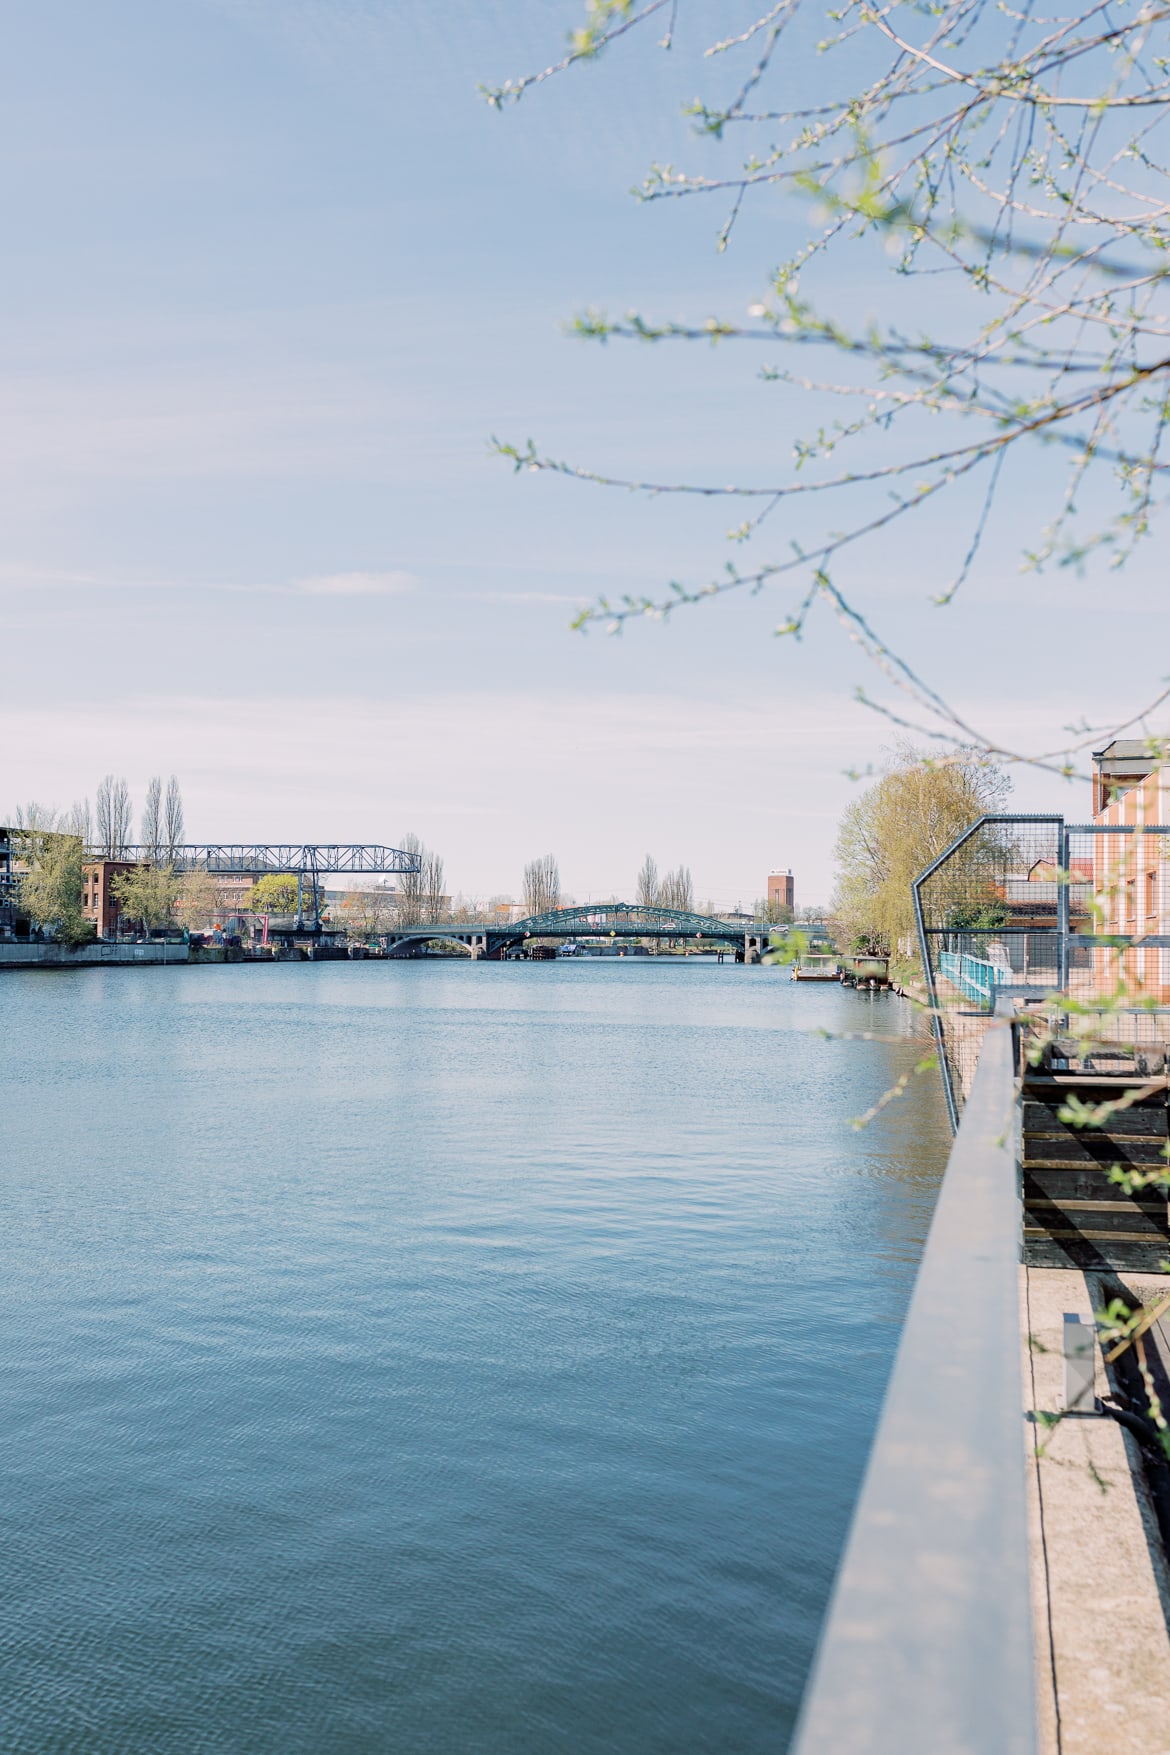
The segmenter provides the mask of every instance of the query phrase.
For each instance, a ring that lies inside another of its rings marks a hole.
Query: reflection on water
[[[935,1075],[860,1135],[848,1124],[923,1051],[903,1001],[792,984],[781,971],[661,960],[642,962],[357,964],[6,974],[3,1184],[8,1280],[0,1327],[9,1391],[3,1436],[0,1747],[9,1752],[533,1752],[777,1751],[784,1748],[855,1492],[948,1140]],[[879,1030],[880,1041],[818,1040],[815,1028]]]

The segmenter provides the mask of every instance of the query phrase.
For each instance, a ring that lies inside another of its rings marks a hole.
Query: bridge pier
[[[489,956],[488,935],[484,933],[472,933],[469,938],[471,960],[478,960]]]
[[[761,961],[764,945],[763,934],[748,932],[744,936],[744,964],[750,964]]]

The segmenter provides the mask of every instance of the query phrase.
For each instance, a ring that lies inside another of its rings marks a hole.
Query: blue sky
[[[63,805],[123,771],[139,800],[153,771],[180,773],[193,835],[390,841],[411,828],[445,855],[450,884],[474,895],[518,888],[524,860],[551,849],[574,895],[629,891],[644,852],[691,865],[701,897],[752,900],[773,865],[795,867],[799,901],[828,897],[835,822],[854,789],[845,771],[879,761],[890,731],[848,698],[865,667],[823,616],[801,646],[774,638],[796,586],[631,628],[621,639],[568,632],[574,606],[597,595],[710,576],[727,558],[728,509],[641,498],[511,471],[489,454],[490,435],[526,440],[585,465],[676,479],[771,479],[808,418],[735,350],[594,348],[566,338],[561,325],[588,304],[680,317],[743,312],[811,220],[797,204],[761,207],[722,256],[713,204],[638,205],[627,193],[654,157],[699,164],[719,150],[692,140],[677,109],[712,77],[696,54],[735,5],[695,7],[702,31],[665,56],[648,36],[494,114],[475,89],[553,59],[579,11],[576,1],[181,0],[47,1],[8,11],[0,152],[5,271],[0,283],[0,607],[9,658],[0,710],[0,809],[33,797]],[[879,624],[993,734],[1041,748],[1081,715],[1102,722],[1136,707],[1163,671],[1160,568],[1151,549],[1122,580],[1020,579],[1011,522],[954,608],[934,611],[946,517],[852,559],[842,580]],[[1084,812],[1084,790],[1025,774],[1016,801]],[[855,311],[881,310],[889,288],[862,258],[838,293]],[[1023,523],[1040,481],[1024,474],[1010,484],[1009,513]],[[1142,663],[1115,637],[1124,608]]]

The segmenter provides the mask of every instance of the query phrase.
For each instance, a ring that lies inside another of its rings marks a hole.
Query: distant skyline
[[[580,11],[577,1],[408,8],[351,0],[194,0],[180,8],[60,0],[7,21],[12,87],[0,123],[0,187],[6,218],[0,430],[0,605],[9,657],[0,716],[0,811],[32,798],[66,807],[109,772],[126,773],[139,808],[150,773],[179,773],[193,837],[394,840],[411,829],[444,855],[450,885],[476,895],[518,889],[525,859],[554,851],[567,889],[579,897],[631,886],[644,854],[693,867],[697,895],[753,900],[776,865],[794,868],[798,903],[828,900],[836,821],[858,784],[846,772],[879,764],[897,729],[849,700],[874,675],[824,616],[800,646],[773,638],[796,588],[706,606],[613,639],[567,631],[575,607],[598,596],[710,576],[727,560],[726,509],[647,500],[511,471],[488,453],[493,433],[588,465],[662,476],[746,474],[789,446],[795,413],[748,359],[720,350],[594,348],[565,339],[560,326],[586,305],[651,307],[673,317],[747,308],[764,269],[800,238],[809,216],[792,204],[717,255],[713,207],[639,207],[626,193],[652,159],[710,152],[670,118],[704,76],[691,43],[664,57],[648,40],[494,115],[474,87],[547,61]],[[1011,542],[992,543],[954,607],[935,610],[937,522],[853,561],[849,586],[878,623],[996,737],[1033,748],[1060,746],[1068,722],[1121,718],[1152,691],[1135,656],[1162,649],[1162,588],[1151,547],[1102,591],[1102,573],[1021,579]],[[1087,789],[1025,771],[1013,803],[1087,815]],[[847,292],[861,307],[884,294],[862,278]],[[1108,656],[1124,611],[1130,652]]]

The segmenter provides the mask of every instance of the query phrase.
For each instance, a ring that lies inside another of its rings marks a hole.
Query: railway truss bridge
[[[418,955],[429,942],[455,942],[467,946],[472,958],[500,960],[523,949],[547,942],[602,943],[637,940],[685,942],[693,948],[732,949],[743,962],[757,962],[767,945],[768,927],[755,922],[748,924],[678,910],[620,902],[609,902],[560,908],[506,925],[495,922],[432,922],[400,927],[384,935],[387,954],[398,957]]]

